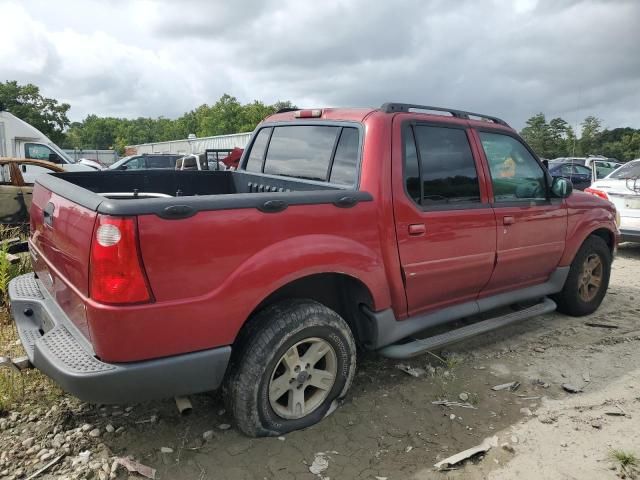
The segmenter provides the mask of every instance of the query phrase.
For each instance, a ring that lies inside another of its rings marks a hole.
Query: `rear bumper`
[[[32,273],[13,279],[8,286],[12,313],[22,343],[31,363],[67,391],[85,401],[96,403],[124,403],[191,394],[219,388],[225,373],[231,352],[230,346],[150,360],[128,363],[105,363],[96,358],[90,343],[75,327],[64,312]]]

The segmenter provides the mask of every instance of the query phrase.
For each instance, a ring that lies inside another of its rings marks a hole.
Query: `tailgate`
[[[32,204],[30,212],[31,231],[30,236],[30,248],[34,270],[44,286],[55,299],[59,305],[88,339],[89,336],[83,298],[88,296],[89,257],[96,212],[85,208],[52,192],[38,183],[34,187]]]

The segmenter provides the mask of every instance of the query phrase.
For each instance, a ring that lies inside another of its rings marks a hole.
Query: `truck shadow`
[[[124,433],[106,435],[101,439],[117,455],[132,455],[141,462],[158,468],[158,479],[227,478],[231,479],[296,478],[317,478],[308,471],[317,452],[325,452],[329,459],[329,468],[324,474],[332,478],[370,478],[401,473],[405,478],[447,456],[469,447],[522,419],[521,408],[535,409],[542,397],[558,398],[567,394],[559,386],[567,381],[591,389],[602,388],[626,372],[626,365],[639,359],[634,349],[640,333],[635,299],[640,297],[639,288],[614,285],[599,310],[589,317],[573,318],[556,313],[538,317],[455,345],[434,355],[423,355],[403,363],[423,369],[424,373],[415,378],[396,368],[399,362],[382,358],[372,353],[361,355],[354,385],[343,405],[318,425],[277,438],[250,439],[237,432],[219,393],[192,396],[193,412],[182,417],[171,400],[138,404],[128,413],[121,407],[89,407],[81,421],[124,428]],[[457,400],[465,392],[473,408],[448,408],[432,404],[436,400]],[[521,383],[517,391],[493,392],[491,386],[512,381]],[[620,257],[635,258],[640,255],[640,248],[621,248]],[[589,326],[585,323],[611,323],[619,328],[609,329]],[[585,368],[590,369],[590,384],[584,382]],[[172,453],[161,453],[161,447],[170,447]]]

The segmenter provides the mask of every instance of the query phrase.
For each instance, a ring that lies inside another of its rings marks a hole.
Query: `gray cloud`
[[[500,115],[519,129],[528,117],[542,110],[550,117],[561,116],[572,123],[591,113],[600,116],[608,126],[640,126],[640,55],[636,54],[640,39],[640,3],[636,1],[589,1],[567,0],[551,2],[531,0],[470,2],[422,1],[381,2],[328,0],[321,2],[237,0],[233,2],[194,0],[180,2],[139,0],[115,2],[111,8],[99,3],[100,18],[93,18],[87,5],[76,0],[56,6],[50,17],[41,13],[42,3],[35,0],[0,0],[0,10],[21,24],[33,25],[7,37],[18,45],[13,53],[0,51],[0,80],[12,78],[40,84],[46,94],[71,102],[74,119],[90,113],[132,116],[149,115],[176,116],[203,103],[211,103],[226,91],[246,102],[257,98],[269,103],[287,99],[304,106],[376,106],[390,100],[449,106]],[[30,58],[25,66],[20,57]]]

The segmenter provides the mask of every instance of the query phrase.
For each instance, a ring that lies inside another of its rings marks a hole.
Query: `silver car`
[[[615,205],[620,217],[619,223],[622,236],[622,241],[627,241],[640,243],[640,159],[636,159],[625,164],[615,170],[606,177],[593,183],[585,192],[594,194],[610,201]]]

